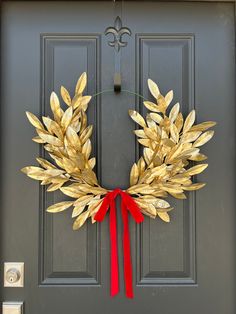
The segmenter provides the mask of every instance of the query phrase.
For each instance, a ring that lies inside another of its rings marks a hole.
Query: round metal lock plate
[[[19,270],[16,269],[16,268],[13,268],[9,269],[6,273],[6,280],[10,283],[17,283],[15,282],[19,281],[20,277],[20,273]]]

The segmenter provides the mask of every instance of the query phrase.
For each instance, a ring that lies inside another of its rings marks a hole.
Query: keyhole
[[[6,276],[7,274],[7,281],[11,283],[16,283],[20,278],[20,272],[16,269],[14,268],[12,268],[8,270]]]

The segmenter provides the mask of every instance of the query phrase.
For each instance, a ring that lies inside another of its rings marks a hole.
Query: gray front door
[[[113,299],[109,295],[110,273],[109,226],[107,217],[101,225],[88,223],[77,232],[73,231],[70,211],[53,216],[44,212],[47,206],[64,197],[59,193],[47,194],[41,186],[20,173],[20,168],[33,163],[39,152],[38,145],[30,141],[35,132],[26,120],[25,111],[30,111],[38,115],[49,114],[49,95],[52,90],[58,92],[61,84],[72,90],[79,75],[85,70],[88,74],[88,95],[107,89],[113,89],[114,61],[114,49],[108,45],[109,38],[103,34],[106,27],[114,25],[114,2],[33,2],[7,1],[2,3],[2,33],[1,144],[1,262],[25,262],[25,288],[4,288],[1,281],[2,301],[25,301],[25,314],[89,314],[93,313],[114,314],[126,313],[195,314],[232,314],[236,313],[235,290],[235,138],[234,3],[210,2],[123,2],[122,11],[123,25],[130,28],[132,37],[123,37],[129,43],[122,51],[121,64],[122,88],[148,96],[146,80],[150,78],[158,83],[163,92],[173,89],[175,93],[175,101],[179,101],[185,114],[195,106],[197,113],[197,121],[215,120],[218,124],[215,137],[203,150],[209,157],[209,168],[196,179],[208,183],[205,188],[189,196],[187,201],[171,201],[175,208],[171,215],[171,222],[166,224],[160,220],[151,220],[146,217],[142,226],[138,227],[130,220],[133,269],[133,281],[135,296],[133,300],[126,299],[123,287],[122,250],[121,241],[122,227],[119,210],[118,214],[119,250],[121,293]],[[123,92],[104,94],[92,100],[88,113],[90,122],[94,124],[93,148],[98,161],[97,171],[101,184],[107,188],[128,187],[130,166],[138,158],[139,152],[133,132],[134,125],[127,113],[129,109],[136,108],[142,112],[142,103],[138,97]]]

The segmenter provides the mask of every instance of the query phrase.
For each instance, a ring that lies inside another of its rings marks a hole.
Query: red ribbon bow
[[[133,298],[132,277],[132,266],[130,248],[129,224],[128,221],[128,210],[136,222],[136,223],[140,223],[145,219],[141,213],[140,209],[131,196],[127,193],[118,188],[110,192],[108,192],[104,198],[101,206],[95,216],[94,219],[101,222],[104,218],[110,206],[110,235],[111,257],[111,296],[115,296],[119,291],[118,259],[117,238],[117,231],[115,198],[119,195],[121,196],[121,206],[123,225],[123,234],[124,268],[124,277],[125,281],[126,297]]]

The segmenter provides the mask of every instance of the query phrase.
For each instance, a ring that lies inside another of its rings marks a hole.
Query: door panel
[[[63,201],[63,196],[60,192],[51,193],[47,193],[44,189],[40,191],[41,205],[41,210],[40,233],[42,243],[40,249],[39,256],[41,264],[41,284],[74,284],[83,285],[87,284],[91,285],[98,284],[99,278],[100,260],[99,256],[100,252],[98,225],[87,224],[78,237],[75,232],[71,232],[71,221],[69,212],[67,219],[68,224],[66,230],[63,217],[52,217],[52,215],[47,215],[44,210],[53,203]],[[100,34],[94,35],[90,34],[84,35],[56,34],[58,35],[41,34],[41,87],[42,85],[41,98],[42,110],[44,114],[50,115],[50,107],[49,102],[51,90],[59,91],[62,83],[61,77],[65,78],[63,85],[67,86],[71,91],[79,73],[86,71],[90,78],[88,84],[87,93],[93,95],[99,87],[101,76],[99,61],[101,38]],[[99,157],[98,143],[96,142],[99,119],[99,103],[94,101],[90,107],[88,112],[89,120],[94,126],[95,131],[92,138],[93,143],[97,143],[94,147],[94,154]],[[63,237],[60,236],[63,229]]]
[[[121,293],[113,299],[109,296],[110,273],[109,226],[107,217],[101,225],[88,223],[77,232],[72,231],[72,219],[69,211],[53,216],[45,212],[46,206],[66,198],[59,193],[46,193],[42,187],[24,176],[19,169],[34,162],[34,158],[43,153],[31,139],[34,135],[34,130],[26,120],[24,112],[28,110],[38,115],[50,115],[49,98],[51,90],[59,91],[61,83],[72,92],[77,78],[85,70],[88,74],[87,93],[92,95],[102,90],[113,89],[114,61],[114,50],[108,44],[109,38],[104,35],[105,28],[113,24],[116,13],[112,2],[4,2],[2,6],[2,81],[1,112],[2,172],[1,251],[2,261],[25,261],[25,287],[20,289],[2,288],[2,301],[24,300],[26,314],[100,313],[157,313],[168,314],[173,313],[234,314],[236,310],[234,298],[235,292],[235,233],[234,229],[235,179],[235,130],[234,7],[233,3],[193,3],[124,2],[121,9],[123,24],[131,29],[133,36],[124,38],[129,43],[121,52],[122,88],[150,97],[146,82],[149,77],[157,82],[163,92],[174,89],[174,102],[180,101],[184,115],[195,107],[197,111],[197,121],[215,120],[218,124],[215,137],[204,149],[204,153],[209,156],[209,168],[196,179],[200,182],[208,182],[203,190],[190,194],[187,201],[170,200],[175,209],[171,214],[171,222],[166,224],[159,220],[146,219],[138,228],[130,218],[130,227],[135,295],[133,300],[126,300],[123,287],[122,226],[119,210],[118,214],[120,282]],[[93,152],[97,159],[97,174],[102,185],[111,189],[116,187],[127,188],[130,168],[141,152],[132,131],[135,127],[127,113],[130,108],[146,113],[139,98],[124,92],[117,94],[111,92],[92,99],[88,111],[89,122],[94,125]]]
[[[142,224],[140,232],[139,241],[137,247],[141,249],[138,255],[139,263],[139,269],[137,274],[141,285],[160,284],[196,284],[195,237],[195,199],[194,194],[190,194],[187,200],[182,201],[172,199],[171,202],[176,210],[172,213],[173,217],[169,232],[164,231],[168,227],[164,224],[157,225],[156,221],[148,219]],[[137,34],[136,39],[136,53],[138,62],[136,64],[138,76],[139,92],[149,98],[146,86],[147,79],[150,77],[159,82],[162,90],[168,92],[170,88],[174,88],[175,94],[174,101],[179,101],[181,105],[181,109],[185,114],[194,108],[194,34],[165,34],[159,35],[158,33],[150,35],[151,30],[155,29],[151,25],[146,34]],[[143,107],[141,101],[138,105],[138,110],[148,112]]]

